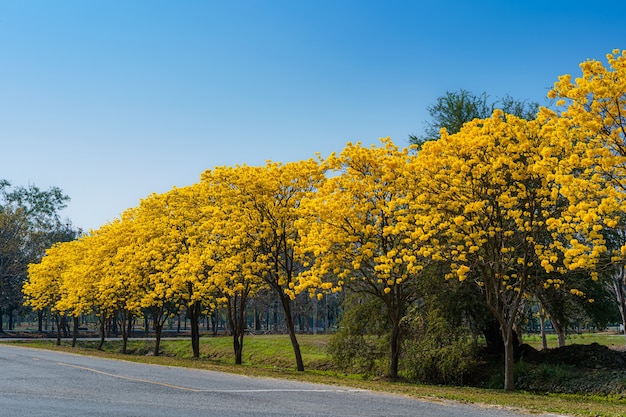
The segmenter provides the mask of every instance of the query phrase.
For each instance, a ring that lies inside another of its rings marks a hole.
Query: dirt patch
[[[571,345],[546,351],[543,356],[544,362],[552,364],[562,364],[571,365],[583,369],[598,369],[621,370],[626,370],[626,352],[615,350],[603,345],[594,343],[589,345]]]

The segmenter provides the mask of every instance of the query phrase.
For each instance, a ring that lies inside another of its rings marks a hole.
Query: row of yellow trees
[[[142,311],[151,309],[158,335],[167,316],[185,309],[192,321],[192,344],[194,355],[199,354],[197,317],[219,304],[227,306],[229,323],[233,333],[236,358],[241,361],[246,300],[261,289],[272,289],[282,303],[299,370],[304,370],[291,313],[291,299],[304,291],[314,296],[348,287],[379,297],[392,326],[390,376],[397,376],[400,353],[400,322],[419,294],[415,289],[429,264],[446,265],[446,277],[474,281],[483,291],[488,308],[498,320],[505,345],[505,388],[513,390],[513,330],[522,300],[543,288],[557,286],[584,297],[582,292],[567,282],[567,270],[589,269],[594,279],[599,258],[608,253],[604,231],[622,227],[626,141],[626,51],[607,54],[608,66],[593,60],[581,63],[582,77],[561,76],[548,96],[556,100],[555,111],[542,107],[534,120],[521,119],[496,110],[491,118],[473,120],[452,136],[443,131],[439,140],[426,142],[420,150],[399,149],[387,138],[379,148],[348,144],[342,152],[329,158],[255,167],[247,166],[222,167],[204,172],[199,183],[148,197],[115,221],[75,241],[52,246],[40,264],[32,264],[24,291],[30,306],[74,317],[94,311],[103,322],[116,311],[123,311],[125,323]],[[626,246],[609,254],[617,264],[626,253]]]

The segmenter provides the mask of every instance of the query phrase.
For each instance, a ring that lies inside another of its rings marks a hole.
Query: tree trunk
[[[128,341],[129,337],[132,335],[133,323],[133,318],[134,320],[133,314],[125,309],[123,309],[121,313],[122,315],[121,324],[123,344],[122,345],[122,353],[125,354],[127,353]]]
[[[150,329],[148,315],[146,314],[144,314],[144,336],[147,337],[149,336]]]
[[[211,321],[211,330],[212,334],[214,337],[217,336],[218,326],[218,322],[217,311],[215,310],[211,313],[210,317]]]
[[[545,317],[546,319],[545,313],[541,305],[539,307],[540,328],[542,343],[542,350],[546,350],[548,349],[547,338],[545,328]]]
[[[551,316],[550,315],[550,319],[553,327],[557,335],[558,343],[558,347],[564,347],[566,344],[564,328],[560,323]]]
[[[523,292],[523,287],[511,298],[505,297],[499,290],[499,283],[493,286],[491,291],[486,291],[487,308],[494,314],[500,327],[500,331],[504,348],[504,389],[507,391],[513,391],[515,386],[514,373],[516,343],[518,339],[516,333],[513,331],[515,324]]]
[[[39,310],[38,313],[38,333],[42,333],[43,331],[43,310]]]
[[[129,321],[128,312],[125,310],[121,310],[120,313],[121,317],[120,318],[120,326],[122,333],[122,344],[121,353],[126,355],[127,351],[127,344],[128,340],[127,323]]]
[[[61,342],[61,331],[62,333],[61,324],[62,320],[61,319],[59,315],[60,314],[55,314],[55,320],[57,327],[57,332],[56,345],[59,346],[60,346]]]
[[[393,380],[398,379],[398,373],[400,353],[400,329],[399,322],[393,322],[392,325],[392,331],[390,343],[391,357],[389,369],[389,377]]]
[[[243,340],[244,336],[244,334],[238,334],[237,332],[233,332],[233,343],[235,358],[235,364],[240,365],[242,364]]]
[[[505,327],[502,330],[503,337],[505,350],[505,360],[504,383],[504,389],[508,391],[514,391],[514,348],[512,327],[512,323],[507,323]]]
[[[312,316],[313,331],[313,335],[317,335],[317,327],[318,307],[318,301],[317,297],[314,297],[313,301],[314,303],[314,307]]]
[[[623,333],[626,340],[626,267],[619,267],[619,272],[615,274],[612,278],[612,286],[610,289],[614,292],[620,313],[622,321]]]
[[[303,372],[304,370],[304,366],[299,344],[296,337],[295,328],[291,311],[290,298],[285,294],[281,291],[279,295],[283,308],[285,316],[285,321],[290,337],[296,360],[297,370]]]
[[[324,295],[324,305],[325,303],[324,312],[324,333],[328,335],[329,325],[329,316],[328,295]]]
[[[246,329],[245,316],[248,290],[243,292],[245,293],[240,296],[236,295],[229,297],[227,303],[227,310],[228,320],[231,330],[233,338],[233,345],[235,358],[235,362],[238,366],[242,364],[243,343]]]
[[[160,346],[162,334],[163,324],[165,323],[159,323],[158,325],[156,321],[155,321],[154,325],[155,337],[155,345],[154,350],[153,352],[154,356],[159,356],[160,352]]]
[[[75,316],[73,316],[73,325],[72,338],[72,342],[71,346],[74,347],[76,346],[77,339],[79,330],[79,318]]]
[[[98,350],[102,350],[105,341],[106,329],[106,321],[107,321],[106,317],[103,315],[99,317],[100,323],[100,340],[98,348]]]
[[[153,352],[154,356],[159,356],[160,352],[160,346],[162,335],[163,326],[164,326],[167,319],[167,315],[164,311],[163,308],[155,307],[153,311],[153,324],[155,335],[155,346]]]
[[[199,340],[200,336],[199,329],[199,318],[201,310],[200,302],[196,302],[188,309],[188,313],[190,321],[191,329],[191,340],[193,356],[195,358],[200,358],[200,351]]]
[[[262,330],[262,318],[260,313],[259,312],[258,307],[255,302],[254,313],[254,328],[255,332],[258,332]]]

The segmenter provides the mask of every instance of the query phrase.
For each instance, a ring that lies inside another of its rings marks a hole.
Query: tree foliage
[[[535,118],[539,107],[538,103],[517,100],[508,95],[491,103],[487,93],[475,94],[467,90],[462,89],[455,92],[447,91],[444,95],[437,98],[435,103],[427,107],[430,118],[425,124],[424,134],[420,135],[408,135],[412,144],[420,145],[427,141],[439,139],[441,129],[445,129],[450,134],[454,134],[460,131],[464,124],[473,120],[489,118],[495,109],[501,109],[504,113],[514,115],[518,117],[530,120]]]

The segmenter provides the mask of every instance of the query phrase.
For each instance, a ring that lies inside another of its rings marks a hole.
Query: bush
[[[462,385],[467,377],[477,365],[476,350],[465,329],[452,325],[435,309],[427,314],[426,320],[418,315],[414,316],[408,324],[412,327],[413,338],[405,340],[403,348],[406,357],[404,363],[406,378],[424,383],[455,385]]]
[[[328,352],[331,356],[334,364],[339,370],[348,373],[362,374],[366,376],[378,375],[385,368],[382,363],[385,356],[380,350],[379,345],[374,337],[368,337],[361,335],[350,334],[346,332],[339,331],[331,337],[328,347]]]
[[[334,364],[342,372],[362,374],[368,376],[381,374],[385,372],[388,363],[387,352],[389,344],[388,337],[388,331],[389,327],[386,323],[384,314],[381,314],[380,300],[369,298],[361,294],[349,294],[344,303],[345,309],[337,332],[331,336],[328,347],[328,352],[331,356]]]

